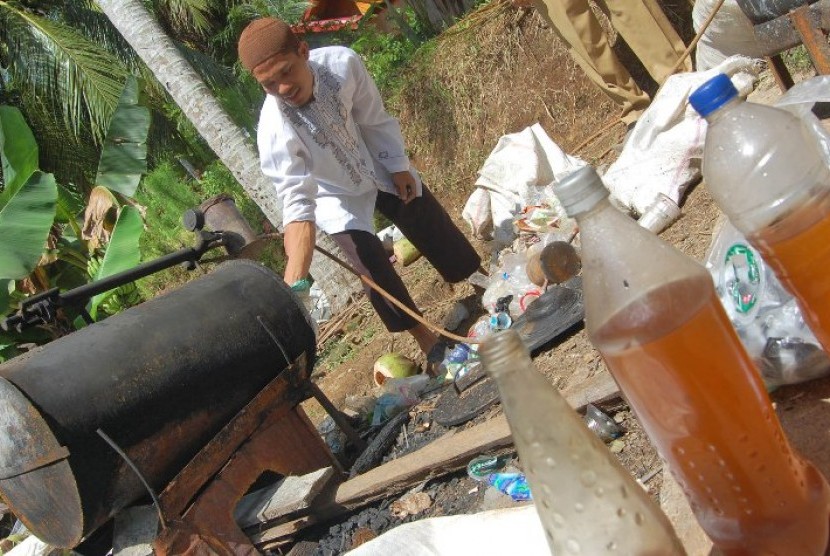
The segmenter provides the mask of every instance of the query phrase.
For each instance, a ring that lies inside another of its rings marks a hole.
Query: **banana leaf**
[[[0,282],[0,319],[4,318],[8,311],[10,304],[10,299],[9,288],[12,282],[11,280],[6,279],[2,279]],[[1,344],[0,349],[1,351],[3,346]],[[3,342],[0,340],[0,344]]]
[[[137,81],[134,77],[128,77],[117,108],[112,118],[102,151],[95,184],[133,198],[141,177],[147,171],[147,139],[151,118],[149,110],[145,107],[138,104],[139,91]]]
[[[130,206],[124,206],[121,211],[115,226],[102,263],[94,278],[96,281],[132,268],[138,265],[140,261],[139,241],[143,231],[143,221],[138,210]],[[96,319],[98,307],[107,299],[116,293],[114,289],[91,298],[90,315]]]
[[[53,175],[36,171],[17,191],[13,191],[5,204],[0,210],[0,279],[21,279],[27,276],[36,266],[46,247],[46,241],[56,213],[57,188]]]
[[[38,168],[38,147],[30,128],[26,123],[19,109],[9,106],[0,106],[0,161],[2,165],[2,175],[6,186],[0,196],[0,209],[4,206],[8,200],[32,175]]]

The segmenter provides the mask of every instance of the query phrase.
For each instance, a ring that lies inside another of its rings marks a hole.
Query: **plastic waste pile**
[[[430,388],[431,377],[425,374],[418,374],[419,368],[412,360],[395,352],[382,355],[375,363],[373,370],[374,380],[377,387],[374,396],[347,396],[344,404],[354,417],[372,426],[379,426],[398,414],[419,403],[423,394]],[[326,433],[339,434],[332,423],[329,430],[319,430],[329,441]],[[329,442],[329,446],[335,451],[336,443]]]
[[[705,265],[712,275],[720,299],[743,344],[758,366],[767,388],[771,390],[781,385],[799,383],[830,374],[830,359],[822,350],[816,338],[804,320],[795,298],[784,289],[772,270],[738,230],[723,217],[714,230],[712,243],[705,258]]]
[[[506,459],[498,456],[479,456],[470,461],[467,466],[467,475],[474,480],[487,484],[518,502],[532,500],[532,495],[525,475],[512,468],[506,468]]]

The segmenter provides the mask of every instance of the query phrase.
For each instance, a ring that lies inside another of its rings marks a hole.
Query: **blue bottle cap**
[[[737,96],[738,92],[727,75],[723,74],[718,74],[695,90],[690,96],[689,100],[692,106],[701,116],[705,117],[722,106],[730,100]]]

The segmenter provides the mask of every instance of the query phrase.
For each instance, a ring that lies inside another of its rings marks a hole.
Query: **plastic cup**
[[[667,228],[678,219],[681,214],[681,209],[671,198],[664,194],[658,193],[654,202],[642,215],[638,221],[641,226],[656,234],[658,234]]]

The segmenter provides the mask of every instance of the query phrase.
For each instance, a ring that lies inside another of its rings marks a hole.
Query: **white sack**
[[[718,12],[702,36],[696,48],[696,67],[698,71],[704,71],[717,66],[733,55],[742,55],[754,58],[761,58],[765,56],[763,47],[756,39],[753,26],[751,22],[738,5],[736,0],[725,0]],[[692,12],[694,29],[697,33],[717,5],[718,0],[696,0]]]
[[[521,507],[488,511],[476,514],[430,518],[404,524],[391,530],[347,553],[350,556],[460,556],[465,555],[488,556],[502,556],[516,554],[524,556],[549,556],[550,552],[540,520],[533,504]]]
[[[57,550],[39,539],[33,535],[32,534],[9,551],[5,553],[8,556],[48,556],[57,551]]]
[[[634,127],[619,158],[608,169],[602,178],[612,195],[621,206],[639,215],[647,210],[659,193],[663,193],[679,205],[687,187],[700,178],[702,150],[707,124],[688,103],[688,96],[705,82],[719,73],[724,73],[730,76],[740,95],[744,97],[750,93],[762,68],[761,61],[741,56],[733,56],[709,71],[676,74],[670,77]]]
[[[584,161],[567,154],[549,138],[539,123],[516,133],[502,136],[480,170],[476,184],[477,190],[468,200],[465,210],[468,214],[465,218],[476,236],[478,230],[487,230],[492,224],[494,240],[501,245],[510,245],[514,236],[512,218],[526,206],[538,204],[551,195],[550,184],[584,165]],[[487,202],[478,191],[485,191],[488,197],[492,222],[486,222],[477,211]]]

